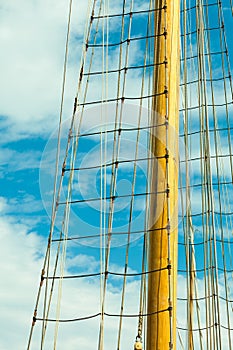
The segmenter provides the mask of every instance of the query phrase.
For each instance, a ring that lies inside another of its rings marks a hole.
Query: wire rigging
[[[173,247],[171,238],[172,204],[170,192],[175,186],[179,187],[180,211],[179,215],[178,268],[177,327],[179,348],[210,350],[227,348],[232,350],[233,326],[232,312],[233,308],[232,289],[233,264],[232,251],[233,211],[231,200],[233,177],[232,133],[233,128],[231,119],[233,90],[230,61],[231,53],[227,44],[226,25],[229,20],[220,0],[184,0],[181,4],[181,32],[180,131],[179,186],[169,174],[175,156],[171,153],[169,102],[170,96],[168,51],[175,48],[173,41],[168,48],[169,36],[175,35],[172,28],[168,34],[168,21],[176,17],[176,12],[168,16],[166,0],[157,1],[149,0],[140,5],[135,0],[112,3],[108,0],[89,0],[77,88],[64,157],[60,171],[60,149],[69,46],[71,37],[72,1],[70,0],[64,61],[51,222],[48,244],[42,269],[27,349],[32,349],[34,328],[38,321],[41,325],[40,348],[44,349],[53,328],[53,350],[59,346],[59,329],[63,324],[77,322],[79,326],[78,333],[82,332],[82,323],[95,322],[96,329],[88,328],[97,338],[98,350],[108,348],[108,340],[112,335],[108,322],[112,318],[116,334],[112,344],[118,350],[122,349],[126,338],[126,330],[131,329],[130,337],[136,333],[136,342],[146,343],[146,328],[153,315],[169,314],[169,335],[170,349],[175,343],[173,330],[174,318],[172,295],[176,287],[171,275]],[[71,306],[73,314],[64,316],[62,303],[64,291],[71,285],[82,286],[99,295],[93,311],[87,304],[84,315],[80,303]],[[167,278],[168,292],[167,306],[152,312],[148,306],[147,294],[150,277],[159,275]],[[149,268],[150,237],[156,235],[166,236],[166,262],[158,268]],[[164,219],[160,227],[153,227],[149,213],[152,199],[155,195],[164,197]],[[156,161],[165,164],[164,171],[165,188],[160,191],[150,182]],[[164,154],[156,155],[151,152],[151,144],[160,130],[164,130]],[[162,122],[155,123],[152,117],[158,100],[166,101]],[[162,85],[154,81],[162,70],[164,74]],[[89,259],[86,265],[77,261]],[[138,108],[133,109],[131,103],[136,104]],[[160,29],[160,21],[165,24]]]

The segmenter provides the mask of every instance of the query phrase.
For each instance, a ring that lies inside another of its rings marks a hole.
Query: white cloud
[[[201,331],[203,337],[202,342],[204,349],[207,349],[206,335],[206,331],[204,328],[206,327],[206,319],[207,315],[206,313],[208,306],[208,300],[204,299],[200,299],[197,304],[195,301],[193,304],[193,329],[198,329],[199,328],[197,316],[197,313],[199,313],[200,319],[200,327],[204,329]],[[227,319],[226,305],[225,300],[219,299],[219,311],[217,307],[215,309],[217,316],[220,311],[221,337],[221,343],[223,349],[229,349],[229,335],[226,329],[222,328],[228,326]],[[186,302],[182,301],[178,301],[177,316],[178,323],[178,327],[187,328],[187,308]],[[186,276],[178,275],[178,296],[182,298],[187,298],[187,280]],[[202,298],[206,295],[205,288],[205,282],[203,278],[197,278],[196,282],[198,294],[193,297],[198,298]],[[218,287],[219,295],[225,298],[225,291],[224,278],[223,274],[220,274]],[[198,331],[193,331],[193,338],[195,346],[195,350],[200,348],[200,336]],[[181,335],[186,349],[188,345],[187,344],[187,332],[180,330]],[[233,320],[233,315],[229,302],[229,321],[232,326]],[[231,276],[228,276],[228,286],[232,291],[232,280]],[[209,306],[211,307],[218,304],[216,302],[212,304],[213,297],[209,298]],[[213,320],[209,321],[211,325],[214,323],[214,313],[212,313]],[[213,291],[210,289],[210,293],[212,296]],[[233,332],[231,329],[231,337],[233,336]],[[178,344],[177,349],[181,349]],[[231,299],[230,292],[229,294],[229,299]]]
[[[0,91],[1,97],[1,106],[0,113],[3,117],[2,124],[4,131],[0,142],[6,142],[33,135],[47,135],[58,121],[67,13],[67,0],[45,2],[25,0],[19,2],[11,0],[0,4],[1,29],[0,34],[1,56],[0,55],[1,79]],[[9,199],[0,198],[0,208],[3,215],[0,220],[1,241],[0,257],[2,284],[0,294],[4,304],[1,308],[1,325],[0,350],[25,348],[32,315],[42,261],[41,256],[45,251],[46,240],[32,231],[35,220],[18,220],[9,214],[19,212],[26,213],[41,209],[41,203],[35,197],[23,193],[21,197]],[[77,309],[80,316],[99,311],[99,285],[97,281],[81,280],[75,285],[65,281],[63,290],[62,317],[77,316]],[[69,325],[60,325],[59,349],[77,349],[77,344],[81,344],[83,350],[96,347],[99,328],[99,318],[88,322],[76,323]],[[69,116],[72,110],[76,84],[80,51],[74,47],[80,39],[87,1],[77,1],[74,10],[71,45],[73,50],[69,63],[65,115]],[[9,164],[9,171],[35,168],[39,166],[40,152],[18,152],[5,147],[1,160],[4,165]],[[68,256],[67,269],[80,268],[92,271],[97,269],[98,263],[94,257],[82,254],[74,258]],[[126,293],[126,313],[138,308],[139,283],[133,280],[128,285]],[[121,290],[110,283],[106,303],[108,312],[119,313]],[[125,349],[132,347],[136,333],[137,319],[124,319],[124,333],[123,337]],[[106,318],[106,349],[111,348],[116,339],[117,318]],[[127,93],[131,95],[139,94],[140,86],[132,73],[128,72]],[[142,54],[136,44],[130,56],[132,62]],[[186,280],[179,275],[179,294],[186,290]],[[193,209],[197,209],[200,199],[195,191],[192,195]],[[93,115],[89,113],[90,118],[84,121],[86,127],[93,126]],[[92,86],[97,94],[101,94],[98,83],[93,81]],[[83,179],[82,187],[88,191],[89,177]],[[109,86],[115,92],[116,79],[110,79]],[[204,290],[204,280],[198,280],[200,291]],[[47,349],[51,349],[52,334],[50,331]],[[50,162],[52,158],[51,153],[46,165],[51,174]],[[132,114],[129,113],[124,121],[132,122]],[[39,321],[36,325],[37,338],[40,334]],[[182,308],[178,310],[178,319],[185,312]],[[189,101],[196,104],[196,92]],[[113,270],[122,270],[120,266],[112,265]],[[217,96],[217,103],[223,98],[220,92]],[[222,293],[224,288],[221,275],[220,281]],[[111,61],[115,68],[117,59]],[[114,5],[113,12],[120,12]],[[215,89],[217,93],[221,90],[217,85]],[[93,164],[94,153],[89,164]],[[95,121],[96,125],[100,124],[97,117]],[[46,189],[51,188],[46,182]],[[93,100],[93,94],[88,95]],[[227,344],[223,343],[226,349]]]
[[[15,214],[20,213],[21,215],[21,219],[24,214],[33,214],[43,209],[42,201],[38,199],[35,198],[35,196],[27,194],[26,192],[22,191],[18,194],[18,196],[14,198],[5,199],[7,198],[0,197],[0,207],[2,207],[2,209],[1,213],[8,214]]]
[[[8,216],[2,216],[0,220],[1,235],[0,240],[0,263],[2,284],[0,294],[1,300],[5,302],[1,307],[1,331],[0,350],[25,348],[29,332],[42,263],[41,253],[45,251],[46,241],[33,232],[30,232],[30,227],[19,223]],[[100,309],[100,302],[99,279],[95,277],[86,279],[72,280],[64,280],[63,284],[61,318],[75,318],[98,313]],[[73,350],[77,348],[77,343],[85,350],[97,345],[99,328],[99,317],[89,320],[59,325],[58,349],[66,349]],[[106,312],[119,314],[121,296],[120,277],[112,277],[108,283],[108,291],[106,297]],[[140,282],[128,277],[125,300],[125,314],[138,313]],[[88,273],[95,271],[100,267],[96,257],[83,254],[79,254],[72,258],[68,256],[67,269],[77,268]],[[137,318],[123,318],[123,324],[122,343],[128,348],[132,347],[137,331]],[[109,348],[117,341],[118,317],[105,317],[105,349]],[[178,302],[178,326],[186,327],[184,302]],[[179,275],[178,280],[178,297],[186,297],[186,277]],[[45,349],[51,349],[54,330],[54,323],[49,323]],[[34,328],[35,334],[33,338],[32,349],[37,348],[41,333],[39,320]],[[204,279],[198,279],[197,283],[200,297],[204,296]],[[205,309],[200,301],[200,307],[201,325],[205,326]],[[219,293],[224,296],[224,277],[219,275]],[[122,271],[122,267],[114,263],[110,265],[109,271]],[[55,317],[57,291],[51,309],[51,317]],[[226,333],[222,330],[224,350],[228,346]],[[221,318],[223,327],[228,324],[224,313]],[[227,276],[229,287],[232,285],[231,276]],[[198,333],[195,337],[195,343],[198,349]],[[225,310],[225,304],[220,300],[220,307]],[[185,344],[186,342],[185,332],[181,332]],[[132,268],[128,272],[136,272]],[[40,309],[37,316],[41,316]],[[178,342],[177,349],[181,349]],[[196,318],[194,327],[197,327]]]
[[[1,311],[0,315],[1,321],[1,333],[0,350],[13,349],[23,349],[25,346],[33,311],[36,290],[38,285],[39,275],[39,270],[42,265],[41,254],[45,242],[34,233],[30,231],[30,227],[19,223],[11,217],[3,215],[0,219],[0,257],[1,280],[2,280],[0,293],[1,303]]]
[[[3,170],[2,171],[12,172],[21,171],[19,170],[34,169],[39,168],[40,164],[40,162],[41,152],[33,150],[26,151],[26,150],[19,152],[19,151],[8,148],[2,148],[2,150],[0,158],[0,162]]]
[[[64,0],[58,2],[54,0],[47,2],[25,0],[18,2],[11,0],[0,6],[1,28],[0,35],[1,55],[0,59],[1,75],[1,82],[0,86],[1,102],[0,115],[6,118],[4,124],[9,130],[4,136],[4,140],[15,139],[33,134],[45,134],[58,123],[59,106],[61,98],[61,87],[66,30],[68,14],[68,2]],[[74,12],[72,30],[79,35],[85,15],[86,1],[80,1],[74,8]],[[75,93],[75,79],[77,75],[74,66],[70,64],[68,72],[67,98],[71,109],[73,104],[72,100]],[[72,112],[69,107],[67,113]]]
[[[10,0],[5,4],[1,4],[0,10],[1,24],[0,38],[1,52],[0,62],[1,72],[1,82],[0,86],[1,102],[0,114],[3,118],[1,123],[6,132],[2,135],[1,142],[6,142],[33,135],[47,135],[58,124],[61,95],[62,76],[68,12],[68,2],[64,0],[58,2],[54,0],[47,2],[25,0],[18,2]],[[64,118],[70,117],[73,107],[73,102],[77,87],[79,64],[82,48],[83,30],[88,1],[83,0],[73,3],[69,62],[67,73],[67,84],[64,111]],[[135,84],[135,73],[130,71],[127,74],[127,88],[126,95],[139,94],[141,84]],[[138,44],[132,41],[129,59],[131,63],[143,56]],[[113,51],[109,53],[109,63],[117,66],[118,55]],[[116,74],[108,79],[111,90],[115,92],[117,83]],[[99,83],[91,78],[92,91],[100,92]],[[95,70],[100,66],[101,53],[95,52]],[[119,6],[114,5],[110,12],[116,13],[120,12]],[[144,4],[137,4],[138,8]],[[97,98],[91,94],[90,98]]]

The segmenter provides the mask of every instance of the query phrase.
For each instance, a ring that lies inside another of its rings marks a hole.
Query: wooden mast
[[[147,330],[146,350],[167,350],[176,348],[176,295],[177,273],[177,245],[178,191],[178,142],[179,98],[179,71],[180,59],[179,44],[180,38],[179,34],[180,20],[180,0],[154,0],[154,8],[159,10],[154,11],[155,21],[155,38],[154,57],[155,67],[153,80],[155,96],[153,100],[151,125],[163,125],[152,129],[153,131],[151,138],[151,152],[155,158],[151,165],[151,192],[156,194],[151,196],[149,219],[150,225],[148,267],[149,271],[160,270],[149,274],[148,281],[148,305]]]

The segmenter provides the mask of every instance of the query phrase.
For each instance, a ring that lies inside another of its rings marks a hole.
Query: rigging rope
[[[89,1],[89,13],[84,36],[84,43],[72,118],[60,180],[58,174],[61,130],[70,30],[72,0],[70,6],[64,65],[53,204],[50,235],[38,293],[28,345],[29,350],[35,322],[41,320],[42,328],[40,347],[44,347],[49,322],[55,323],[54,349],[57,347],[59,323],[91,320],[98,317],[100,321],[98,350],[104,350],[108,326],[105,317],[116,317],[118,322],[116,348],[121,349],[124,337],[123,324],[129,317],[137,320],[137,340],[146,342],[145,330],[146,318],[157,313],[165,312],[170,314],[170,344],[173,343],[172,327],[173,317],[171,310],[172,291],[174,287],[170,274],[171,247],[169,225],[171,217],[170,200],[166,198],[168,223],[157,229],[149,229],[149,198],[156,193],[146,182],[146,189],[138,191],[139,167],[148,161],[147,174],[151,172],[151,161],[156,159],[148,153],[145,157],[139,153],[140,139],[143,130],[149,135],[159,128],[166,129],[166,149],[169,149],[167,121],[158,125],[143,126],[142,107],[147,104],[149,111],[152,107],[152,100],[159,96],[165,98],[170,95],[167,89],[168,77],[165,73],[164,90],[154,92],[151,71],[168,68],[166,44],[161,62],[152,62],[154,40],[166,40],[166,1],[160,3],[159,8],[154,8],[153,0],[147,1],[148,8],[133,8],[134,0],[128,3],[124,0],[121,15],[118,8],[110,8],[109,0]],[[180,179],[181,216],[183,221],[179,228],[184,236],[178,243],[180,261],[179,276],[186,275],[186,297],[178,296],[178,300],[186,306],[186,322],[177,319],[180,346],[184,350],[184,343],[191,350],[198,346],[202,350],[224,349],[225,343],[232,350],[232,290],[230,277],[233,273],[232,246],[232,230],[233,226],[231,198],[233,176],[232,129],[230,117],[233,93],[229,54],[226,38],[223,7],[220,0],[211,3],[207,0],[184,0],[182,4],[182,28],[181,41],[183,45],[181,61],[182,67],[182,79],[180,86],[183,93],[180,114],[183,119],[180,135],[185,145],[184,156],[179,163],[180,169],[185,166],[185,178]],[[88,281],[94,277],[99,279],[99,312],[82,317],[62,319],[61,314],[62,285],[68,280],[84,279]],[[100,271],[66,273],[65,264],[70,251],[78,254],[82,243],[91,242],[94,238],[99,238]],[[168,308],[151,313],[145,312],[148,276],[163,271],[167,274],[169,289]],[[76,203],[79,211],[80,207],[93,202],[98,203],[100,210],[99,218],[100,226],[96,231],[85,232],[78,226],[73,233],[69,225],[70,217]],[[157,269],[148,269],[148,234],[164,231],[168,234],[167,266]],[[93,170],[100,171],[99,189],[101,194],[83,197],[72,192],[76,174]],[[97,138],[100,160],[91,164],[79,164],[78,159],[82,152],[82,141],[95,143]],[[91,132],[85,130],[85,110],[94,105],[100,105],[101,129]],[[123,272],[117,272],[111,267],[114,260],[113,238],[126,236],[126,247],[121,249]],[[107,312],[106,302],[114,282],[113,277],[119,278],[120,311]],[[116,199],[129,199],[128,211],[125,220],[127,227],[115,233],[114,224],[118,218]],[[131,281],[137,282],[138,298],[137,312],[125,313],[127,288]],[[137,234],[143,247],[140,266],[130,272],[131,242]],[[122,178],[123,166],[131,166],[131,189],[125,194],[118,193],[118,181]],[[136,102],[139,106],[138,114],[133,115],[135,127],[125,126],[124,114],[126,101]],[[134,228],[134,218],[137,214],[135,200],[140,197],[146,207],[143,226]],[[122,143],[127,134],[136,138],[132,157],[122,157]],[[153,18],[158,11],[164,15],[165,30],[154,33]],[[168,171],[170,164],[169,154],[167,153],[157,159],[168,159],[165,173],[167,189],[156,194],[162,193],[166,195],[173,184]],[[140,82],[140,91],[132,94],[127,82],[134,75]],[[55,287],[58,287],[57,309],[55,317],[51,317],[51,308]],[[57,218],[58,209],[64,212],[56,238],[53,233]],[[100,80],[102,88],[93,95],[88,92],[95,82]],[[37,317],[39,301],[42,297],[42,286],[45,286],[41,317]],[[57,242],[53,268],[51,268],[51,245]],[[109,113],[115,115],[114,128],[108,126]],[[136,29],[138,21],[146,22],[146,31]],[[101,56],[102,68],[98,69],[93,58]],[[196,206],[193,200],[197,192],[203,206]],[[114,70],[111,60],[113,56],[118,60],[118,67]],[[120,30],[112,36],[110,31],[120,23]],[[199,175],[189,178],[192,166]],[[114,81],[117,85],[113,94],[108,93]],[[200,252],[204,257],[204,262],[194,259]],[[137,63],[134,63],[134,48],[138,48]],[[109,160],[109,143],[112,147],[112,154]],[[111,102],[115,107],[109,112],[108,108]],[[219,85],[224,96],[219,98]],[[61,195],[65,189],[65,200]],[[165,111],[168,117],[168,104]],[[199,290],[200,282],[204,286]],[[214,45],[211,40],[216,37]]]
[[[55,170],[54,183],[53,198],[51,218],[51,223],[50,230],[49,241],[42,270],[41,281],[37,297],[34,314],[34,318],[36,316],[41,292],[42,283],[42,279],[46,270],[47,276],[49,271],[50,249],[50,242],[53,234],[54,226],[56,215],[57,204],[56,197],[60,193],[61,183],[57,193],[57,183],[59,166],[60,154],[60,147],[62,127],[63,110],[66,79],[66,75],[69,43],[70,28],[72,9],[72,0],[70,0],[69,5],[68,19],[65,49],[65,54],[63,68],[63,75],[62,88],[60,109],[59,120],[58,134],[57,143],[57,148]],[[30,332],[27,348],[29,350],[30,348],[33,330],[34,325],[35,323],[33,318],[32,326]],[[41,348],[43,348],[44,337],[45,335],[46,325],[43,321],[42,329]],[[43,311],[44,316],[45,318],[46,303],[48,287],[47,282],[46,284]]]

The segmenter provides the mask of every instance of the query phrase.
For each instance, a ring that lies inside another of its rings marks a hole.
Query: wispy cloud
[[[31,2],[27,0],[16,2],[11,0],[0,7],[1,27],[0,35],[1,53],[0,61],[1,71],[1,82],[0,86],[1,102],[0,115],[5,117],[4,126],[8,131],[4,135],[5,140],[22,138],[30,135],[47,134],[57,124],[61,94],[61,87],[68,9],[67,2],[63,0],[58,2],[53,0],[45,4],[39,1]],[[74,22],[72,22],[72,31],[81,36],[81,28],[85,17],[87,1],[79,1],[74,8]],[[67,99],[70,106],[74,103],[72,101],[75,91],[75,79],[77,71],[71,61],[67,75]],[[66,109],[68,116],[72,107]],[[75,16],[78,10],[78,20]]]

